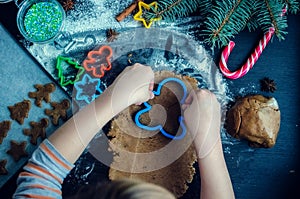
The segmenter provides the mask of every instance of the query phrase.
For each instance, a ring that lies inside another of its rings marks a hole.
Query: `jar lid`
[[[0,0],[0,3],[7,3],[12,1],[14,0]]]
[[[17,25],[20,32],[26,40],[37,43],[46,43],[54,40],[62,29],[65,17],[65,12],[62,7],[60,3],[55,0],[25,0],[21,5],[17,15]]]

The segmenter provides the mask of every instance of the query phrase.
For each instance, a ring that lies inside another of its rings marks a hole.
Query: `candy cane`
[[[221,72],[228,78],[233,79],[237,79],[244,76],[254,65],[258,59],[268,43],[274,34],[275,30],[272,26],[269,30],[260,41],[258,46],[255,49],[255,50],[247,60],[247,61],[241,68],[234,72],[232,72],[228,69],[227,65],[227,61],[229,56],[235,45],[234,41],[230,41],[228,45],[225,48],[222,53],[221,58],[219,65]],[[282,11],[280,15],[282,17],[284,16],[288,9],[286,4],[284,4]]]
[[[228,78],[233,79],[237,79],[244,76],[253,66],[256,62],[272,37],[275,31],[275,30],[272,26],[269,30],[259,42],[259,44],[255,49],[255,50],[247,60],[246,62],[241,68],[234,72],[232,72],[228,69],[227,65],[227,61],[230,54],[235,45],[234,41],[230,41],[228,45],[225,48],[222,53],[221,58],[219,65],[221,72]]]

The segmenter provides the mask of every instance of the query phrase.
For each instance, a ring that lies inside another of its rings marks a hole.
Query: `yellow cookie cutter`
[[[141,8],[144,8],[148,10],[150,10],[151,7],[154,7],[156,12],[158,7],[158,3],[155,1],[149,4],[147,4],[141,1],[140,0],[138,4],[139,10],[134,16],[134,20],[138,21],[142,21],[144,25],[146,28],[150,28],[150,27],[154,21],[162,20],[161,19],[161,17],[150,19],[150,21],[148,21],[144,18],[142,17],[143,13],[143,9]]]

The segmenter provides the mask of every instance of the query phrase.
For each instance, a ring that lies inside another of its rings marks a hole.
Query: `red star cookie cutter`
[[[84,63],[82,64],[86,71],[92,72],[92,75],[95,77],[100,78],[104,76],[105,72],[105,71],[109,71],[111,68],[111,60],[110,60],[113,54],[112,48],[109,46],[101,46],[98,50],[94,50],[89,52],[86,59],[82,62]]]

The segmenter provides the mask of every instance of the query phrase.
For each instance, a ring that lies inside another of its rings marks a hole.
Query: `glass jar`
[[[55,0],[26,0],[21,2],[17,16],[17,25],[20,32],[26,40],[36,43],[48,43],[54,40],[58,36],[62,29],[64,24],[65,16],[65,12],[63,8],[60,3]]]
[[[7,3],[12,1],[14,0],[0,0],[0,4],[3,3]]]

